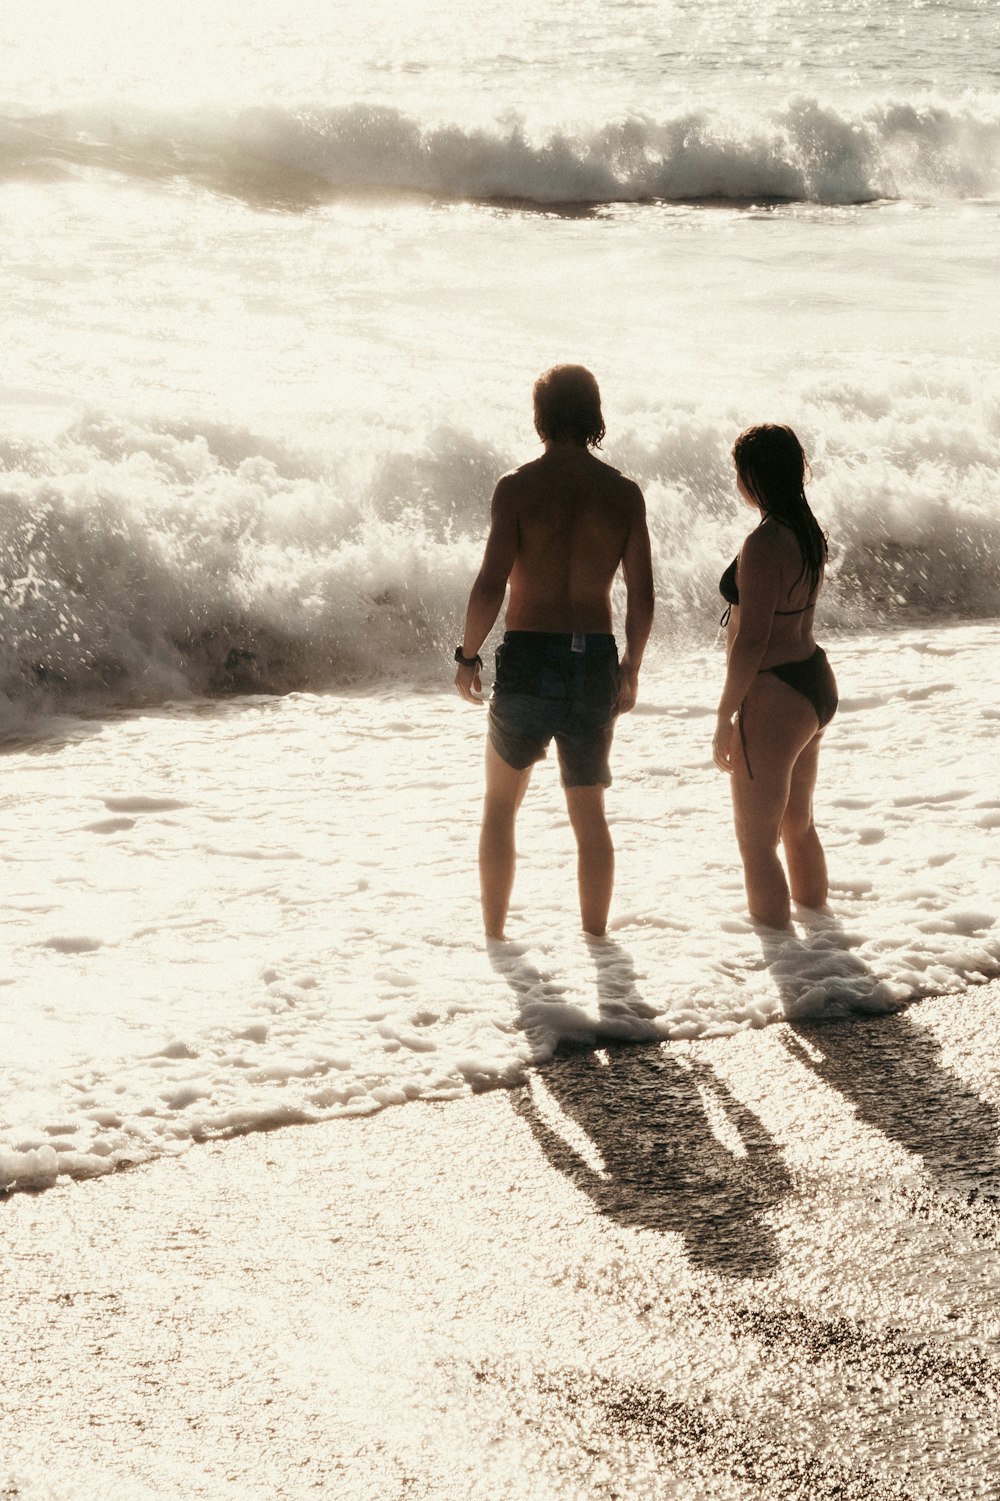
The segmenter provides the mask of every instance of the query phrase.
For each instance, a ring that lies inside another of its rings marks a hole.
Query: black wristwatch
[[[454,656],[454,660],[461,665],[468,668],[482,668],[483,664],[481,656],[477,653],[472,657],[466,657],[463,653],[461,643],[455,649]]]

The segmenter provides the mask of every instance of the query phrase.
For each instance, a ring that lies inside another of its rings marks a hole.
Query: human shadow
[[[781,1039],[790,1053],[848,1100],[860,1118],[919,1160],[940,1189],[997,1210],[1000,1206],[1000,1113],[942,1061],[942,1046],[906,1009],[913,999],[895,995],[850,948],[857,940],[826,910],[812,917],[808,945],[772,931],[759,934],[766,961],[779,987],[789,1021]]]
[[[1000,1121],[996,1109],[942,1062],[941,1048],[933,1036],[906,1013],[892,1017],[793,1023],[783,1040],[790,1053],[848,1100],[860,1118],[920,1160],[939,1187],[972,1203],[978,1200],[996,1212],[1000,1209]]]
[[[524,956],[494,951],[490,957],[516,994],[528,1035],[543,1025],[545,1008],[555,1006],[560,1014],[550,1024],[562,1037],[556,1054],[514,1098],[514,1107],[554,1167],[590,1197],[599,1212],[620,1225],[679,1234],[693,1264],[736,1280],[769,1275],[779,1263],[778,1246],[765,1214],[789,1192],[791,1180],[776,1144],[755,1115],[734,1096],[708,1063],[669,1042],[623,1046],[623,1038],[651,1035],[653,1010],[638,993],[632,957],[616,943],[606,940],[590,945],[596,969],[597,1018],[589,1017],[590,1038],[585,1037],[581,1008],[567,1008],[560,985],[542,976]]]

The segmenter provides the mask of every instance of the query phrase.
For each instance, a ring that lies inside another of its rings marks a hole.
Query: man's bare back
[[[611,631],[611,585],[634,531],[642,523],[643,503],[638,486],[576,444],[551,444],[542,456],[504,477],[498,484],[494,504],[504,530],[516,528],[517,547],[509,578],[510,591],[506,614],[507,629],[546,631]]]

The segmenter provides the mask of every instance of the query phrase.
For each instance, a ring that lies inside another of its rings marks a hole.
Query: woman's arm
[[[757,675],[769,642],[781,582],[781,564],[776,535],[765,525],[751,534],[744,543],[739,556],[738,577],[740,598],[737,631],[729,649],[726,677],[717,712],[717,721],[713,744],[713,757],[720,770],[731,771],[729,754],[732,721]]]

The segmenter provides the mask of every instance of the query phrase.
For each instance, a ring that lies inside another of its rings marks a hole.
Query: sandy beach
[[[1000,1455],[1000,1318],[998,1314],[1000,1058],[996,984],[953,1000],[923,1001],[896,1017],[828,1025],[776,1026],[711,1041],[568,1052],[522,1089],[201,1145],[178,1158],[4,1202],[0,1326],[5,1410],[0,1495],[26,1501],[93,1501],[97,1498],[450,1498],[811,1498],[923,1501],[995,1496]]]

